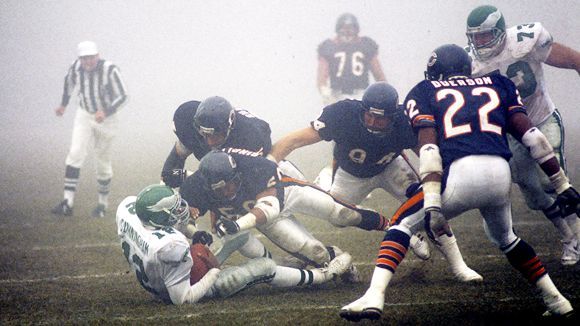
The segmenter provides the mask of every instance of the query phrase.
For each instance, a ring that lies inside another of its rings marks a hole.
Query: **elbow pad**
[[[537,164],[541,164],[556,156],[554,155],[553,148],[543,133],[535,127],[533,127],[526,132],[522,137],[522,143],[529,149],[531,157],[536,160]]]
[[[256,203],[254,207],[259,209],[263,212],[266,217],[266,220],[269,221],[274,218],[278,216],[280,212],[280,203],[277,197],[273,196],[264,196],[266,197],[259,198]]]
[[[435,173],[441,175],[443,171],[442,164],[442,159],[440,155],[439,148],[436,144],[426,144],[421,147],[419,154],[419,162],[420,160],[419,172],[421,180],[422,180],[431,173]]]

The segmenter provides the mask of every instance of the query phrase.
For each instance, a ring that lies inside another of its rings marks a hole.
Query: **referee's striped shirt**
[[[99,60],[96,68],[90,72],[86,72],[82,68],[80,59],[77,59],[70,67],[64,81],[64,90],[61,105],[64,106],[68,105],[76,85],[80,88],[78,93],[81,107],[90,113],[95,113],[100,107],[104,110],[107,116],[114,114],[127,99],[126,89],[121,77],[119,69],[112,62],[105,60]]]

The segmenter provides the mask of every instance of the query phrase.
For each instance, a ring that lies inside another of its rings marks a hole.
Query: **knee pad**
[[[330,261],[330,254],[328,250],[323,243],[315,239],[311,239],[306,242],[302,248],[296,255],[304,257],[306,261],[316,266],[319,266],[325,263]]]
[[[276,263],[271,259],[261,257],[252,259],[242,265],[227,268],[222,270],[213,286],[214,293],[221,297],[228,297],[242,290],[257,284],[270,282],[275,275],[276,267]]]
[[[360,225],[361,217],[360,213],[353,209],[342,205],[336,205],[331,218],[329,222],[335,226],[340,227],[353,226],[357,226],[359,223]]]

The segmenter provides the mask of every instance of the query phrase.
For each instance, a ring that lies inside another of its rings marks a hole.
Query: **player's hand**
[[[580,218],[580,196],[578,192],[572,187],[570,187],[561,193],[557,196],[556,201],[557,205],[559,206],[562,213],[562,217],[565,217],[571,214],[576,213]]]
[[[181,185],[184,181],[187,175],[187,171],[183,169],[174,169],[170,170],[163,170],[161,176],[164,183],[172,188],[176,188],[181,186]]]
[[[64,113],[66,109],[64,106],[60,106],[56,108],[55,111],[56,116],[63,116]]]
[[[102,123],[105,119],[106,117],[106,113],[102,110],[97,110],[95,113],[94,117],[96,122],[98,123]]]
[[[426,215],[424,220],[425,224],[425,228],[426,232],[429,237],[434,243],[439,244],[437,238],[444,234],[450,237],[453,235],[447,221],[438,208],[428,208],[426,211]]]
[[[209,246],[213,243],[213,237],[208,232],[204,231],[198,231],[193,234],[193,235],[191,239],[193,245],[194,244],[199,243],[204,245]]]
[[[240,228],[237,222],[224,218],[222,218],[216,222],[216,230],[219,236],[222,237],[227,234],[231,235],[239,232]]]

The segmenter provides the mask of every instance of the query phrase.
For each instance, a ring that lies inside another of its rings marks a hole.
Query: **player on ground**
[[[566,170],[564,150],[564,129],[562,119],[547,90],[546,81],[544,77],[543,63],[558,68],[573,69],[580,73],[580,52],[553,41],[552,37],[540,22],[519,25],[506,29],[505,21],[501,12],[494,6],[485,5],[475,8],[469,15],[467,21],[467,36],[469,44],[469,53],[473,60],[473,76],[480,76],[498,73],[508,77],[516,84],[531,121],[546,137],[552,146],[562,168]],[[575,214],[564,216],[555,202],[555,195],[549,181],[524,146],[511,136],[507,136],[513,156],[510,162],[513,181],[518,184],[530,209],[541,210],[560,232],[563,244],[562,265],[575,265],[580,258],[580,221]]]
[[[552,149],[544,135],[529,120],[513,83],[501,75],[471,79],[471,60],[465,51],[457,45],[444,45],[434,50],[427,64],[426,79],[415,86],[404,101],[413,127],[418,134],[420,148],[420,173],[423,191],[418,192],[403,205],[396,214],[395,224],[388,230],[381,245],[370,286],[364,296],[342,308],[340,315],[347,320],[376,319],[381,317],[386,289],[396,269],[404,257],[408,247],[410,236],[414,230],[425,225],[439,240],[449,234],[446,220],[472,209],[478,209],[483,217],[486,234],[502,251],[512,266],[539,290],[550,315],[570,315],[573,310],[568,300],[558,291],[532,247],[514,233],[511,216],[510,189],[510,171],[508,161],[511,156],[506,137],[507,131],[531,150],[531,154],[549,177],[558,194],[557,202],[565,209],[577,211],[580,197],[560,167]]]
[[[324,108],[322,114],[307,127],[288,134],[274,144],[271,155],[278,160],[288,155],[295,149],[322,141],[336,141],[333,156],[337,164],[335,175],[330,191],[331,194],[349,202],[359,204],[373,189],[383,189],[401,202],[407,199],[406,194],[410,195],[415,191],[419,183],[418,177],[401,153],[405,149],[415,148],[417,141],[404,110],[398,106],[398,95],[395,89],[387,83],[381,82],[369,86],[365,92],[362,100],[343,100]],[[443,246],[437,246],[449,261],[453,273],[461,281],[480,281],[482,277],[466,265],[457,246],[455,236],[447,238]],[[421,235],[412,237],[412,249],[422,259],[428,259],[430,254],[427,243],[421,240]]]
[[[189,205],[170,187],[163,185],[151,185],[142,190],[138,196],[129,196],[122,201],[117,210],[117,228],[124,255],[134,271],[141,286],[156,297],[169,304],[195,303],[204,297],[227,297],[258,283],[267,283],[276,287],[289,287],[324,283],[345,272],[351,264],[351,256],[346,252],[330,261],[327,267],[308,270],[302,270],[278,266],[269,258],[255,258],[239,266],[227,267],[220,271],[217,267],[210,269],[197,283],[191,284],[191,275],[198,266],[194,265],[188,239],[177,229],[181,226],[187,224],[190,217]]]
[[[359,227],[369,229],[384,229],[389,226],[383,216],[371,210],[361,209],[341,201],[309,183],[286,176],[278,168],[275,163],[254,153],[244,150],[228,148],[221,151],[217,150],[209,153],[201,160],[199,170],[185,180],[180,189],[181,195],[203,215],[209,210],[219,217],[216,227],[219,235],[228,236],[254,228],[258,229],[272,241],[287,252],[314,266],[322,266],[342,251],[336,247],[326,247],[308,234],[300,231],[301,225],[294,223],[293,215],[297,213],[323,219],[337,224],[348,225],[353,221],[363,221]]]
[[[318,89],[323,99],[324,105],[328,105],[337,101],[348,98],[360,99],[362,94],[369,84],[369,69],[376,81],[384,81],[385,77],[378,56],[378,44],[372,39],[365,36],[359,36],[359,24],[357,18],[348,12],[338,17],[335,28],[336,38],[327,39],[318,46],[318,59],[317,82]]]

